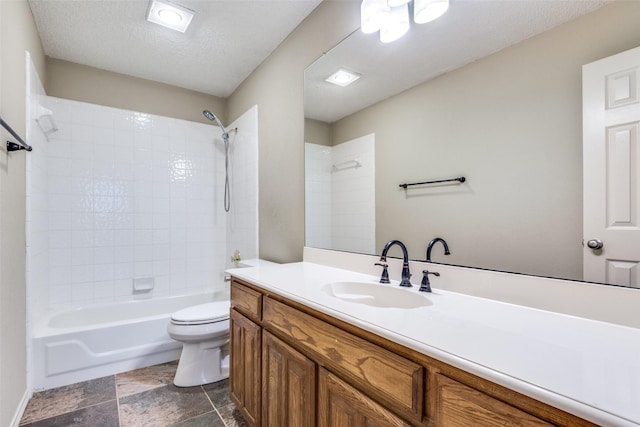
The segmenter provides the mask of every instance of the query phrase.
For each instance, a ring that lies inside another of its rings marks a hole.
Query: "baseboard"
[[[31,396],[31,392],[29,390],[25,390],[19,405],[16,409],[13,419],[11,420],[10,427],[18,427],[24,413],[29,400]]]

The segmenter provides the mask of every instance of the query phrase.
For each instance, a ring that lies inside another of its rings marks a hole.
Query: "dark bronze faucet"
[[[438,237],[431,240],[428,245],[426,252],[426,260],[427,262],[431,262],[431,254],[433,247],[436,243],[440,242],[443,244],[445,252],[443,253],[446,255],[450,255],[449,247],[448,246],[447,242],[443,239]]]
[[[399,245],[403,253],[403,266],[401,276],[401,280],[400,287],[412,287],[410,280],[411,274],[409,268],[409,261],[408,252],[406,247],[401,241],[397,240],[390,240],[384,247],[380,259],[380,263],[386,263],[387,259],[386,259],[388,250],[395,245]],[[381,278],[381,283],[386,283],[382,280],[384,280],[384,271],[386,271],[385,267],[383,273],[383,278]],[[387,278],[387,283],[389,283]]]
[[[437,272],[431,272],[427,270],[423,270],[423,277],[419,291],[424,292],[432,292],[428,275],[430,274],[435,276],[439,276],[441,275]]]

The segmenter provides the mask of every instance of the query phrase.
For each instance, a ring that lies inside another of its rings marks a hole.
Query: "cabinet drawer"
[[[232,280],[231,289],[231,306],[249,317],[257,321],[261,321],[262,307],[262,294],[248,287],[241,284],[237,280]]]
[[[500,427],[510,425],[515,425],[525,427],[543,427],[552,425],[521,410],[456,381],[440,374],[436,374],[436,398],[435,425],[440,426],[464,427],[472,425],[491,427]]]
[[[419,365],[354,335],[265,296],[263,310],[263,326],[287,337],[313,359],[347,379],[367,394],[377,397],[384,406],[395,409],[411,419],[417,420],[421,419],[423,396],[423,368]]]
[[[318,386],[318,427],[372,426],[381,427],[410,427],[410,425],[368,397],[324,369],[320,367]]]

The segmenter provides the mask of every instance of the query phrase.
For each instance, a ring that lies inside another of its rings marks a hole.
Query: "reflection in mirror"
[[[377,39],[357,31],[305,70],[305,136],[307,159],[307,187],[306,202],[307,246],[380,255],[384,243],[395,238],[407,244],[412,259],[425,260],[427,243],[438,236],[449,242],[450,257],[435,249],[432,261],[474,267],[577,280],[583,280],[583,252],[591,249],[583,247],[582,95],[581,76],[582,65],[635,47],[640,39],[640,2],[587,2],[489,1],[485,2],[452,2],[450,11],[432,26],[413,26],[406,37],[390,45],[381,45]],[[354,222],[332,231],[332,223],[340,215],[326,206],[346,184],[334,185],[332,150],[370,135],[374,141],[375,213]],[[376,226],[367,234],[376,240],[370,249],[336,241],[328,236],[347,236],[349,228],[366,224],[374,216]],[[356,82],[340,91],[323,81],[340,66],[363,75]],[[332,194],[316,198],[318,166],[309,164],[319,151],[323,157],[326,188]],[[467,182],[399,188],[399,184],[452,178],[465,175]]]
[[[305,191],[307,195],[305,203],[305,211],[309,213],[306,219],[306,234],[305,239],[308,246],[363,253],[375,253],[375,136],[370,134],[332,146],[310,143],[305,143]]]

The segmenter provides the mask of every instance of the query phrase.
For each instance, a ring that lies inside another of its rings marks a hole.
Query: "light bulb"
[[[414,20],[417,24],[421,24],[433,21],[443,15],[449,9],[449,0],[414,0]]]
[[[390,9],[387,4],[387,0],[363,0],[361,4],[361,31],[365,33],[373,33],[381,29],[389,14]]]
[[[392,8],[389,14],[389,18],[384,22],[382,27],[380,30],[380,38],[381,42],[386,43],[392,42],[399,39],[408,31],[410,26],[408,10],[408,4],[403,5],[398,7]]]
[[[409,0],[387,0],[387,3],[390,8],[396,7],[409,3]]]
[[[162,9],[158,11],[158,15],[161,20],[166,23],[170,25],[175,25],[179,24],[182,20],[182,16],[178,13],[176,11],[168,9]]]

